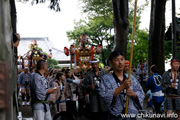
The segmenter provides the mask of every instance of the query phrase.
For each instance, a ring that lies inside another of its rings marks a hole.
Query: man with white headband
[[[170,113],[171,115],[174,109],[178,115],[178,119],[180,119],[180,87],[179,83],[180,77],[179,67],[180,63],[179,65],[179,59],[174,58],[172,59],[171,60],[171,69],[167,70],[169,71],[164,72],[163,77],[162,75],[162,80],[161,84],[162,90],[166,95],[166,105],[167,113],[170,117]]]
[[[92,70],[87,73],[84,80],[84,86],[86,90],[89,94],[90,110],[90,120],[107,120],[108,116],[107,117],[108,113],[107,115],[107,109],[104,102],[102,98],[100,97],[99,92],[100,89],[99,89],[101,82],[102,76],[108,73],[104,70],[100,68],[99,67],[99,59],[95,58],[91,61],[90,61],[92,69]]]

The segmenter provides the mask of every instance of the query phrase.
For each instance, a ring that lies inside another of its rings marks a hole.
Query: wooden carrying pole
[[[129,67],[128,79],[130,79],[131,75],[132,63],[133,53],[134,39],[135,32],[136,18],[136,14],[137,4],[137,0],[135,0],[134,13],[133,25],[132,38],[131,43],[130,54]],[[127,114],[128,108],[129,98],[127,95],[126,100],[125,114],[126,116]]]

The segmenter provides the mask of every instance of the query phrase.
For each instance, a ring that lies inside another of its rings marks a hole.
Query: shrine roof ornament
[[[98,54],[100,54],[102,49],[102,45],[99,45],[95,47],[94,45],[91,45],[91,47],[87,46],[84,45],[88,42],[88,40],[87,36],[83,34],[84,35],[82,35],[78,38],[80,43],[81,43],[81,46],[77,47],[76,47],[73,45],[71,45],[69,49],[66,47],[64,47],[64,52],[66,55],[70,55],[71,57],[71,62],[76,64],[81,68],[85,68],[84,67],[88,69],[89,67],[90,69],[91,63],[95,63],[99,62],[99,59],[95,58],[93,57],[95,57],[95,53]]]

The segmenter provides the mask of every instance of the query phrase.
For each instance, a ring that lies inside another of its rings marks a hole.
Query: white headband
[[[26,69],[28,69],[28,67],[23,68]]]
[[[92,59],[94,60],[90,61],[91,65],[93,63],[95,63],[99,62],[99,59]]]

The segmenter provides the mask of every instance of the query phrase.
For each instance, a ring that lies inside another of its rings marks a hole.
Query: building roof
[[[22,38],[21,38],[18,48],[18,53],[19,57],[21,54],[21,56],[27,53],[30,49],[30,45],[31,41],[32,41],[36,40],[39,48],[42,48],[43,52],[46,52],[47,54],[51,53],[49,51],[51,48],[52,52],[52,58],[59,61],[68,61],[70,60],[70,56],[66,56],[63,51],[60,50],[56,48],[55,49],[52,43],[49,39],[48,37],[40,37],[42,38],[36,37],[32,37],[34,38],[28,37],[24,37]]]

